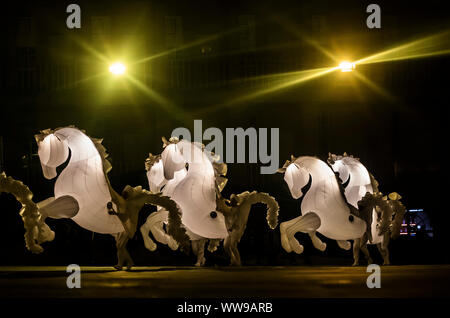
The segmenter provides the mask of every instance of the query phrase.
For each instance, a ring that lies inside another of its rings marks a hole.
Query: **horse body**
[[[304,156],[296,159],[294,163],[304,168],[311,177],[311,186],[307,193],[305,194],[301,204],[301,213],[304,214],[311,211],[317,214],[321,220],[321,224],[317,231],[327,237],[336,240],[344,240],[361,237],[366,230],[364,222],[355,216],[353,222],[349,220],[351,213],[349,208],[339,190],[339,186],[334,173],[326,163],[314,157]]]
[[[318,232],[331,239],[337,240],[339,244],[342,248],[349,249],[350,245],[345,241],[362,237],[366,231],[366,222],[352,213],[340,190],[338,182],[334,173],[330,167],[324,162],[317,158],[308,156],[303,156],[286,163],[279,171],[285,173],[284,178],[288,186],[293,197],[297,199],[303,196],[301,207],[301,216],[290,221],[284,222],[280,225],[281,233],[282,245],[285,250],[289,252],[293,250],[297,253],[303,252],[303,248],[294,237],[295,233],[300,232],[308,233],[313,241],[313,245],[320,250],[324,251],[327,245],[319,240],[315,233]],[[304,195],[301,190],[309,183],[307,180],[311,182],[309,189]]]
[[[71,126],[54,130],[45,130],[35,137],[39,148],[38,152],[44,176],[48,179],[54,179],[57,175],[56,168],[66,162],[70,152],[70,160],[55,182],[55,196],[37,204],[43,220],[47,217],[56,218],[70,218],[84,228],[97,233],[106,234],[111,234],[116,240],[118,263],[115,267],[120,270],[125,264],[129,269],[134,264],[126,248],[127,241],[134,236],[137,226],[139,212],[145,204],[151,204],[163,208],[172,215],[174,235],[174,241],[183,247],[187,245],[188,239],[184,231],[175,231],[181,223],[178,207],[175,202],[164,196],[143,190],[140,186],[136,187],[126,186],[120,195],[111,186],[107,176],[112,167],[108,160],[106,150],[101,144],[102,140],[88,137],[85,132]]]
[[[334,171],[338,172],[343,184],[346,184],[345,191],[345,196],[349,204],[358,209],[358,203],[366,194],[368,192],[372,194],[374,193],[374,187],[369,173],[366,167],[356,158],[349,156],[339,156],[330,164]],[[371,233],[372,237],[370,244],[378,244],[383,242],[384,235],[379,235],[377,228],[377,223],[378,215],[375,208],[373,208],[372,213]]]
[[[251,206],[260,202],[267,206],[267,218],[270,228],[276,228],[279,207],[275,199],[266,193],[250,192],[246,191],[238,195],[232,195],[230,200],[223,198],[221,192],[227,181],[225,177],[227,170],[226,164],[217,163],[216,159],[199,144],[183,140],[171,139],[170,144],[164,139],[165,149],[160,156],[150,155],[146,162],[147,176],[151,191],[160,191],[174,200],[180,207],[182,215],[182,222],[191,241],[192,250],[197,257],[196,266],[201,266],[205,264],[204,250],[205,244],[209,240],[208,250],[212,252],[216,250],[221,241],[224,240],[224,247],[231,260],[231,265],[241,265],[241,260],[237,246],[245,230]],[[158,208],[157,212],[150,214],[146,222],[141,228],[145,246],[151,251],[155,250],[157,246],[149,236],[150,231],[153,235],[155,240],[170,247],[174,250],[178,247],[164,228],[164,224],[168,224],[169,214],[162,208]]]
[[[78,210],[71,218],[82,227],[93,232],[105,234],[113,234],[123,232],[124,228],[120,220],[116,216],[107,214],[107,203],[111,201],[111,195],[103,167],[103,163],[102,158],[92,140],[81,131],[75,128],[68,127],[66,128],[58,129],[52,133],[45,136],[42,142],[39,142],[39,154],[45,177],[51,178],[56,176],[56,168],[67,160],[70,151],[70,158],[69,162],[56,181],[54,189],[55,197],[55,201],[64,197],[71,197],[75,199],[78,205]]]
[[[223,239],[228,235],[223,214],[216,210],[216,193],[214,167],[202,148],[194,143],[189,142],[185,140],[182,140],[177,143],[168,145],[161,155],[163,163],[164,175],[170,178],[175,178],[175,182],[168,187],[163,189],[163,194],[168,196],[174,200],[180,206],[182,213],[182,221],[188,230],[188,233],[193,233],[195,238],[200,237],[211,239]],[[176,171],[187,170],[186,174],[182,173],[175,177]],[[178,164],[182,156],[183,159],[182,164]],[[188,169],[185,168],[187,163]]]
[[[382,194],[378,192],[378,184],[365,167],[358,159],[344,153],[343,157],[330,154],[330,156],[328,160],[333,169],[338,172],[345,187],[345,195],[348,202],[356,208],[371,210],[372,218],[370,228],[372,240],[355,240],[354,247],[354,265],[359,264],[359,250],[363,251],[369,264],[373,262],[365,245],[372,244],[376,245],[384,260],[384,264],[390,264],[388,246],[391,236],[395,236],[397,230],[393,229],[393,225],[398,223],[403,217],[404,212],[401,208],[402,206],[396,195],[391,201],[386,198],[382,198]],[[391,218],[395,215],[394,219]]]

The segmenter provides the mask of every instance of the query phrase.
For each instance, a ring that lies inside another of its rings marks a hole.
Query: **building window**
[[[21,90],[30,90],[36,88],[36,52],[34,47],[17,47],[16,61],[17,65],[18,87]]]
[[[174,48],[179,46],[182,42],[182,22],[181,17],[177,16],[166,16],[165,19],[165,35],[166,47],[169,48]]]

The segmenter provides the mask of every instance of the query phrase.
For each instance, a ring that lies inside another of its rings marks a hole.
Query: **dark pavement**
[[[381,289],[369,289],[365,283],[370,273],[366,273],[366,267],[307,267],[303,266],[293,267],[222,267],[218,268],[170,267],[137,267],[130,271],[117,271],[110,267],[81,267],[81,289],[67,289],[66,280],[69,275],[64,267],[0,267],[0,297],[4,299],[37,298],[148,298],[162,297],[167,298],[198,297],[205,298],[230,297],[323,298],[403,298],[409,297],[450,298],[450,265],[415,265],[411,266],[381,266]]]

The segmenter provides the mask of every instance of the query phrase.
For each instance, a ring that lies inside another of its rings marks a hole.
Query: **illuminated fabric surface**
[[[79,225],[88,230],[98,233],[110,234],[117,233],[124,231],[122,224],[117,217],[107,213],[107,203],[111,201],[111,197],[103,168],[102,158],[92,140],[78,129],[69,127],[56,130],[55,132],[46,136],[42,141],[38,143],[39,148],[38,152],[41,162],[44,175],[48,180],[57,177],[56,168],[68,159],[70,148],[70,160],[68,164],[57,179],[54,187],[55,199],[65,196],[72,196],[78,203],[79,207],[79,211],[72,219]]]
[[[171,198],[180,206],[182,213],[182,221],[187,230],[193,233],[192,238],[198,236],[208,238],[224,238],[228,235],[223,214],[216,210],[216,196],[215,177],[213,165],[208,157],[199,145],[183,140],[167,145],[161,156],[161,160],[154,164],[147,174],[149,181],[150,188],[156,190],[161,190],[157,187],[164,185],[162,193]],[[165,178],[166,182],[161,182],[161,175]],[[214,210],[216,218],[210,217]]]
[[[317,231],[329,238],[337,240],[346,240],[360,238],[365,231],[366,227],[365,222],[359,218],[354,216],[352,221],[350,221],[350,210],[341,194],[334,172],[326,163],[314,157],[305,156],[298,158],[286,168],[284,179],[288,185],[292,195],[295,198],[303,197],[301,205],[301,211],[303,215],[309,212],[314,212],[321,218],[321,224]],[[301,189],[307,185],[311,176],[311,184],[309,190],[303,195]]]
[[[363,164],[358,159],[351,157],[345,156],[340,159],[335,160],[334,164],[331,165],[334,171],[339,172],[339,175],[343,183],[349,182],[345,189],[345,195],[348,202],[355,207],[358,208],[357,204],[364,196],[368,192],[373,194],[373,189],[369,172]],[[377,233],[377,213],[373,208],[371,229],[372,239],[372,244],[382,243],[383,235],[379,236]]]

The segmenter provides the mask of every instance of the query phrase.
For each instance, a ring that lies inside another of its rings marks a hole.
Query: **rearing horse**
[[[267,220],[270,228],[274,229],[277,225],[277,219],[279,207],[275,199],[266,193],[250,192],[246,191],[238,195],[232,195],[230,200],[223,198],[221,192],[226,184],[227,167],[225,163],[218,163],[218,158],[204,149],[203,145],[173,138],[168,141],[163,138],[165,149],[160,156],[150,155],[146,162],[146,167],[150,190],[154,192],[161,192],[170,197],[181,206],[182,222],[191,240],[193,250],[197,257],[197,267],[205,264],[204,251],[205,244],[209,239],[210,243],[208,248],[212,253],[220,243],[224,239],[224,247],[231,260],[231,265],[241,265],[241,260],[237,246],[245,230],[250,210],[253,204],[260,203],[267,204]],[[151,214],[141,229],[146,247],[152,251],[156,250],[156,245],[149,236],[150,231],[158,242],[169,245],[174,251],[177,247],[171,237],[164,229],[164,223],[170,220],[165,209],[159,208],[157,212]]]
[[[294,235],[298,232],[308,233],[315,248],[324,251],[327,246],[316,235],[316,231],[331,239],[337,240],[339,247],[348,250],[352,246],[347,240],[360,238],[367,233],[368,223],[365,216],[359,216],[358,211],[350,206],[346,201],[342,193],[336,176],[331,168],[324,162],[317,158],[308,156],[303,156],[296,158],[292,157],[278,172],[284,173],[284,178],[294,199],[303,198],[301,204],[301,216],[289,221],[280,224],[281,242],[284,249],[288,252],[293,251],[298,254],[303,253],[303,247],[296,239]],[[310,186],[306,193],[301,192],[309,183]]]
[[[173,220],[177,220],[178,208],[172,200],[159,194],[153,194],[138,187],[126,186],[121,195],[114,191],[107,176],[112,167],[108,160],[106,150],[101,144],[102,140],[90,138],[82,131],[72,126],[63,128],[43,131],[35,137],[39,147],[38,152],[44,176],[49,180],[57,177],[56,168],[66,162],[70,154],[70,159],[67,165],[56,180],[54,189],[55,197],[50,198],[38,204],[39,210],[43,218],[70,218],[83,228],[98,233],[113,235],[116,240],[118,263],[115,268],[121,269],[125,263],[128,269],[134,264],[126,248],[127,241],[134,236],[137,225],[138,213],[144,204],[152,204],[164,207],[174,215]],[[185,245],[184,237],[175,235],[175,239],[179,240],[180,244]]]
[[[399,229],[398,223],[402,221],[405,210],[400,201],[400,196],[394,193],[389,194],[389,202],[378,190],[378,183],[373,176],[361,162],[358,158],[345,154],[340,156],[329,153],[328,162],[334,171],[338,173],[345,189],[345,196],[347,200],[353,207],[357,208],[363,204],[366,206],[370,203],[372,206],[371,241],[361,242],[363,245],[356,243],[354,246],[354,265],[358,265],[359,259],[359,247],[363,251],[369,264],[372,262],[365,244],[375,244],[383,258],[385,266],[390,264],[388,246],[390,238],[396,236]],[[374,194],[371,196],[366,194]]]

